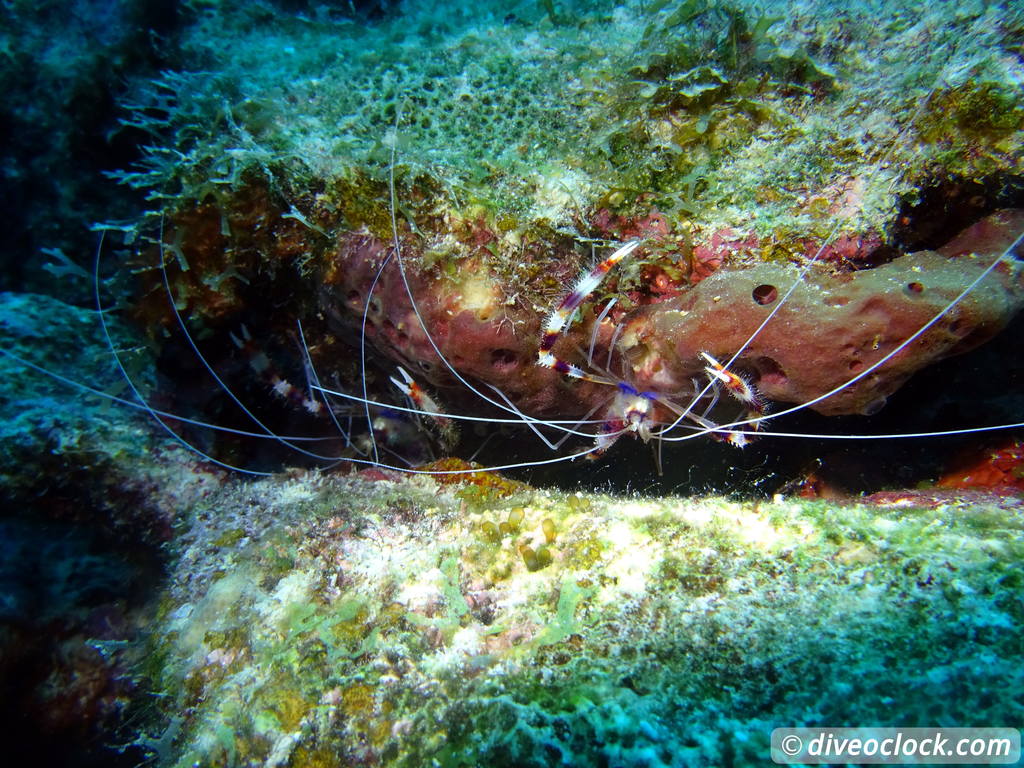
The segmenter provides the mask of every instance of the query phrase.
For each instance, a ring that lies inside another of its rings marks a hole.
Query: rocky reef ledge
[[[26,667],[30,637],[41,656],[56,659],[42,680],[28,678],[10,707],[43,714],[53,730],[80,742],[116,744],[132,762],[150,756],[161,766],[320,766],[763,765],[772,728],[782,725],[979,725],[1023,721],[1024,505],[1008,483],[1005,491],[964,489],[963,483],[842,500],[613,497],[532,487],[491,473],[407,476],[382,470],[286,473],[255,481],[199,462],[135,414],[10,366],[3,462],[8,582],[22,585],[27,568],[77,589],[39,612],[13,598],[3,613],[3,658]],[[88,314],[42,297],[6,296],[3,327],[6,348],[115,392]],[[448,459],[432,469],[456,471],[466,466]],[[118,326],[119,346],[132,348],[130,335]],[[31,478],[51,478],[44,494]]]
[[[143,665],[160,713],[141,740],[167,765],[329,766],[754,765],[768,761],[770,729],[782,725],[885,723],[911,725],[1021,722],[1024,713],[1021,644],[1024,525],[1019,500],[993,494],[890,494],[846,504],[818,501],[733,502],[718,498],[616,498],[533,489],[483,474],[441,485],[428,477],[392,476],[373,470],[350,476],[305,474],[256,482],[228,481],[182,515],[171,570]]]
[[[333,766],[762,765],[768,760],[770,729],[783,725],[975,725],[1023,721],[1024,662],[1019,630],[1024,614],[1024,506],[1011,489],[1020,461],[1010,465],[1006,491],[944,487],[839,500],[642,497],[538,489],[487,472],[414,477],[386,471],[285,472],[257,481],[199,462],[136,415],[10,365],[3,461],[5,584],[27,584],[24,573],[37,573],[51,598],[42,614],[31,600],[6,604],[0,639],[5,660],[27,669],[10,707],[44,716],[52,732],[82,744],[115,744],[133,764],[147,756],[160,766]],[[25,296],[5,298],[5,347],[116,392],[85,312]],[[31,648],[52,661],[42,679],[31,679]],[[448,459],[432,468],[456,472],[466,465]],[[127,330],[117,327],[118,346],[133,347]]]

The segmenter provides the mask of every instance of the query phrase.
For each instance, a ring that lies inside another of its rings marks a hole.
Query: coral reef
[[[787,289],[802,279],[793,265],[731,263],[690,288],[665,280],[681,297],[657,299],[630,313],[612,313],[622,328],[614,350],[607,347],[615,323],[609,323],[598,340],[598,361],[615,356],[611,370],[618,370],[638,388],[669,393],[684,391],[705,366],[701,351],[725,360],[740,352],[735,368],[750,374],[761,394],[778,401],[802,404],[840,390],[812,407],[830,415],[878,412],[887,397],[917,370],[947,356],[965,351],[996,335],[1024,305],[1024,282],[1008,265],[972,292],[942,322],[864,380],[842,388],[847,381],[882,358],[935,317],[1009,247],[1024,228],[1024,212],[1002,211],[977,224],[939,251],[905,255],[874,269],[838,274],[829,268],[811,271],[764,329],[756,333]],[[580,385],[568,392],[557,373],[535,365],[540,316],[503,308],[498,298],[512,290],[474,266],[450,281],[431,282],[417,272],[410,274],[414,307],[397,266],[381,269],[384,246],[341,249],[338,259],[345,280],[342,289],[357,320],[362,318],[367,285],[374,284],[374,303],[367,313],[366,335],[382,352],[441,384],[452,380],[433,346],[463,375],[497,385],[528,414],[550,417],[587,412],[607,398],[606,388]],[[566,350],[585,348],[591,330],[585,327],[567,337],[560,347]],[[325,312],[340,313],[336,291],[324,304]],[[965,254],[949,259],[950,251]]]
[[[740,352],[737,369],[751,368],[760,393],[772,400],[803,404],[835,392],[811,407],[827,414],[876,413],[886,400],[912,373],[937,360],[970,349],[997,334],[1024,305],[1024,283],[1008,264],[994,280],[982,284],[936,325],[893,359],[860,381],[846,383],[928,324],[1012,244],[1024,227],[1023,211],[1008,211],[993,215],[937,252],[907,254],[877,268],[842,275],[810,273],[762,331],[755,333],[786,289],[797,281],[795,269],[770,264],[717,272],[680,300],[665,302],[627,323],[620,343],[642,387],[678,388],[703,368],[698,354],[705,350],[724,360]],[[1003,237],[971,239],[981,226],[1001,229]],[[961,258],[951,259],[942,252],[963,251]]]
[[[159,546],[169,538],[177,506],[190,504],[203,490],[202,471],[187,483],[178,485],[179,467],[192,464],[184,447],[169,445],[154,434],[152,421],[143,410],[119,407],[102,396],[132,396],[110,356],[114,353],[101,332],[96,313],[71,306],[50,297],[31,294],[0,294],[0,366],[5,384],[0,404],[0,494],[10,510],[30,503],[33,516],[89,525],[125,542]],[[111,319],[108,326],[122,363],[145,394],[153,392],[151,351],[119,321]],[[24,360],[65,378],[64,382],[26,367]],[[77,382],[99,393],[98,397],[68,383]]]
[[[158,766],[338,766],[759,765],[774,725],[971,725],[1022,722],[1020,441],[1009,441],[935,487],[900,488],[941,473],[930,465],[858,499],[827,475],[824,451],[798,471],[777,472],[763,453],[702,444],[698,460],[673,462],[671,483],[713,489],[717,471],[749,472],[742,499],[563,492],[484,471],[477,465],[566,463],[607,428],[620,391],[662,410],[645,427],[677,417],[689,395],[708,423],[736,402],[697,394],[722,359],[760,396],[835,416],[872,413],[940,361],[992,340],[1003,356],[983,372],[938,373],[928,386],[984,415],[965,377],[1019,420],[1019,353],[997,336],[1021,309],[1022,151],[1022,5],[968,0],[952,7],[901,0],[846,8],[823,0],[663,0],[555,3],[195,3],[161,23],[172,66],[154,79],[141,70],[124,85],[124,136],[146,136],[141,161],[113,175],[153,209],[107,225],[96,273],[102,316],[45,296],[0,294],[0,477],[3,602],[0,613],[1,722],[34,746],[49,731],[111,766],[95,743],[117,744],[127,763],[150,757]],[[568,312],[552,352],[623,387],[535,365],[548,317],[578,278],[621,242],[640,243]],[[77,57],[92,74],[68,80],[78,93],[122,69],[103,57],[137,39],[132,13],[86,1],[98,47]],[[59,48],[25,15],[0,37],[11,83]],[[53,240],[52,290],[82,301],[85,253]],[[73,153],[68,133],[42,143],[22,127],[13,174]],[[38,237],[55,237],[87,182],[77,181],[25,223]],[[536,460],[545,433],[532,419],[564,420],[581,428],[560,450]],[[26,86],[15,101],[72,127],[76,122]],[[437,407],[402,410],[412,383]],[[458,447],[442,419],[468,415]],[[146,399],[135,404],[113,357]],[[870,464],[885,464],[885,447],[871,446]]]
[[[23,711],[42,713],[51,732],[88,741],[98,728],[117,728],[126,755],[154,757],[158,765],[488,765],[593,764],[764,763],[770,729],[779,723],[876,723],[884,710],[904,724],[1015,722],[1022,716],[1019,642],[1022,531],[1019,498],[961,491],[890,493],[859,501],[731,501],[720,498],[622,498],[536,489],[451,461],[432,466],[457,474],[414,478],[376,469],[349,475],[298,472],[258,482],[212,474],[181,452],[147,436],[132,413],[109,405],[92,406],[56,383],[49,387],[11,367],[23,394],[15,409],[64,415],[49,431],[71,464],[82,441],[109,458],[94,465],[100,477],[149,480],[148,507],[83,492],[76,520],[121,532],[137,551],[140,523],[156,506],[173,515],[175,534],[166,547],[168,579],[161,587],[142,581],[147,607],[120,611],[108,603],[124,579],[125,556],[79,550],[74,537],[18,523],[5,526],[10,577],[40,557],[58,624],[50,618],[55,663],[34,680],[28,629],[6,617],[3,658],[22,667]],[[93,361],[98,386],[112,377],[104,342],[88,331],[95,317],[44,298],[8,297],[5,345],[55,368],[61,359],[79,373]],[[88,424],[107,416],[107,428],[79,434],[71,417],[89,406]],[[40,443],[19,460],[52,461],[51,443]],[[64,600],[86,606],[68,615]]]
[[[0,591],[0,728],[10,760],[54,765],[133,765],[142,753],[130,749],[122,758],[110,751],[119,730],[134,715],[140,691],[134,671],[139,638],[152,616],[153,590],[159,586],[166,547],[180,513],[218,483],[216,475],[196,463],[191,453],[156,434],[147,415],[109,402],[106,396],[128,394],[93,313],[46,296],[4,293],[0,295],[0,364],[4,385],[0,403]],[[125,364],[145,391],[151,391],[149,350],[113,316],[108,325]],[[26,368],[22,360],[45,368],[65,381]],[[67,382],[78,382],[105,396],[90,395]]]
[[[937,487],[958,489],[967,488],[984,488],[1024,490],[1024,445],[1019,441],[1009,441],[997,449],[989,451],[979,460],[975,455],[959,463],[963,465],[943,476],[937,483]]]
[[[61,279],[60,292],[66,297],[76,292],[68,277],[79,275],[96,245],[90,228],[96,221],[135,217],[144,203],[142,194],[110,183],[104,176],[140,159],[141,145],[148,140],[144,133],[119,122],[128,82],[149,81],[161,71],[177,65],[171,40],[181,19],[173,2],[109,2],[105,0],[73,0],[69,2],[11,2],[0,7],[0,88],[6,96],[0,109],[0,165],[3,176],[0,200],[8,216],[9,228],[0,249],[0,290],[53,291],[55,277]],[[88,297],[86,282],[80,282],[78,299]]]

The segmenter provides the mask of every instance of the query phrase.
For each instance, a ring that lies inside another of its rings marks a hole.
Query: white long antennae
[[[384,271],[391,259],[392,254],[388,253],[377,270],[371,283],[365,299],[360,329],[360,367],[364,406],[367,419],[369,436],[374,460],[379,458],[375,432],[369,410],[370,400],[368,396],[368,389],[366,375],[366,328],[370,307],[373,300],[373,293]],[[339,393],[326,390],[320,390],[340,397]]]
[[[909,439],[947,437],[1001,431],[1024,428],[1024,421],[1004,424],[930,431],[870,434],[786,432],[771,431],[753,433],[759,440],[763,438],[785,438],[827,440],[852,440],[856,441]],[[685,424],[680,428],[693,431],[684,437],[662,438],[662,440],[670,442],[679,442],[702,437],[709,434],[736,434],[751,437],[752,433],[741,430],[733,429],[731,425],[716,426],[707,428]]]
[[[454,420],[495,424],[524,425],[525,420],[531,420],[535,423],[565,431],[565,425],[578,426],[582,424],[602,424],[605,420],[546,420],[530,417],[513,407],[507,410],[519,414],[519,418],[507,418],[476,416],[466,414],[448,413],[443,414],[445,418]],[[314,384],[312,388],[331,396],[358,403],[421,416],[436,417],[437,413],[425,409],[386,403],[369,399],[365,399],[360,396]],[[573,434],[577,434],[593,438],[592,434],[568,431]]]
[[[368,460],[354,459],[345,459],[350,463],[360,465],[367,465],[372,467],[416,475],[452,475],[473,474],[487,472],[498,472],[516,469],[522,469],[568,462],[592,454],[598,449],[594,447],[590,447],[584,450],[571,454],[551,458],[484,467],[447,470],[427,469],[418,469],[392,466]]]
[[[881,434],[824,434],[808,433],[770,432],[757,433],[757,438],[768,437],[822,439],[842,440],[905,439],[943,437],[993,432],[1020,428],[1024,428],[1024,422],[955,429],[930,431]]]
[[[538,426],[559,427],[562,422],[550,422],[529,416],[516,407],[509,397],[496,386],[488,385],[501,397],[507,402],[510,408],[521,416],[520,423],[525,423],[550,450],[557,450],[569,436],[576,435],[591,439],[595,438],[596,434],[577,431],[579,426],[590,423],[602,424],[606,422],[600,420],[594,421],[589,421],[590,417],[606,402],[600,402],[592,408],[580,421],[572,423],[572,428],[568,429],[562,428],[563,436],[558,440],[553,442],[540,432]]]
[[[201,352],[188,329],[180,312],[176,306],[166,267],[163,240],[163,219],[161,219],[159,242],[159,254],[161,274],[169,304],[186,340],[198,359],[229,398],[261,429],[274,438],[285,447],[319,461],[333,462],[338,459],[334,456],[327,456],[309,451],[284,439],[263,423],[242,401],[223,380]]]
[[[492,398],[476,387],[454,367],[443,353],[430,332],[423,318],[412,291],[405,269],[397,227],[397,197],[395,188],[394,171],[397,152],[397,130],[399,115],[396,115],[395,134],[391,143],[391,155],[389,167],[389,190],[393,253],[399,270],[400,277],[414,313],[426,339],[437,356],[453,376],[464,386],[487,403],[505,412],[521,415],[519,409],[511,409],[503,403]]]
[[[342,427],[327,396],[320,390],[313,388],[319,385],[319,378],[312,360],[302,325],[301,319],[297,319],[297,325],[307,379],[307,386],[311,392],[317,393],[330,418],[345,441],[345,446],[353,448],[361,455],[366,455],[352,443],[349,432]]]
[[[55,380],[67,386],[116,404],[142,411],[150,415],[154,415],[193,426],[240,436],[259,439],[276,439],[277,435],[271,435],[261,432],[254,432],[203,421],[155,408],[147,402],[139,402],[120,397],[75,380],[43,367],[7,350],[0,348],[1,355],[23,366]],[[338,439],[333,436],[285,436],[286,440],[300,442],[324,442]]]
[[[618,297],[613,297],[605,306],[601,312],[594,321],[591,336],[587,357],[587,364],[593,367],[593,357],[595,348],[601,325],[612,309],[618,301]]]
[[[101,234],[94,261],[93,280],[93,291],[99,320],[105,340],[117,367],[125,381],[141,405],[169,436],[188,450],[197,454],[205,460],[229,470],[236,471],[255,476],[270,476],[271,473],[252,470],[227,463],[210,456],[180,436],[149,406],[148,402],[139,390],[123,365],[117,353],[106,321],[99,290],[99,272],[102,249],[106,234],[104,230]],[[161,221],[160,235],[161,243],[161,261],[163,260],[162,241],[162,218]]]

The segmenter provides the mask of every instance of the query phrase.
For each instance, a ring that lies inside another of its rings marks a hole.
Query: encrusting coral
[[[729,356],[762,398],[805,404],[848,382],[934,319],[936,323],[879,369],[813,405],[827,415],[872,413],[919,369],[992,339],[1022,307],[1020,254],[1009,249],[1022,229],[1020,47],[1024,5],[977,3],[838,8],[828,3],[660,1],[557,4],[409,4],[373,23],[321,10],[288,16],[278,5],[197,3],[178,43],[196,67],[138,84],[126,122],[154,137],[145,165],[120,175],[158,206],[138,223],[110,225],[98,267],[138,282],[111,301],[112,351],[85,313],[46,299],[3,296],[5,443],[0,462],[7,498],[111,532],[122,546],[160,545],[168,576],[148,607],[153,615],[95,643],[90,706],[105,713],[127,694],[111,680],[122,669],[138,695],[120,742],[168,766],[761,765],[769,758],[768,736],[775,725],[1021,723],[1022,522],[1016,495],[1020,452],[1003,446],[982,470],[958,473],[941,487],[882,492],[862,499],[617,497],[534,488],[430,450],[446,444],[394,415],[412,382],[451,415],[484,414],[483,426],[462,428],[503,459],[519,453],[469,385],[515,407],[511,425],[533,440],[526,417],[577,422],[622,390],[693,394]],[[168,443],[110,400],[124,385],[96,360],[114,351],[145,395],[205,458],[268,474],[284,466],[280,458],[213,435],[222,426],[290,448],[312,446],[334,471],[292,470],[261,480],[228,474]],[[546,321],[577,279],[618,245],[639,242],[566,316],[553,353],[625,384],[620,388],[536,364]],[[330,412],[306,391],[316,381],[356,399]],[[337,431],[329,446],[287,439],[312,423]],[[25,361],[95,387],[94,395],[76,394]],[[1009,375],[989,377],[997,398],[1017,398]],[[938,314],[998,258],[999,264],[945,316]],[[116,313],[136,322],[145,343],[112,319]],[[239,417],[234,394],[258,404]],[[986,491],[966,489],[972,473],[984,478]],[[198,381],[204,362],[222,378]],[[810,471],[799,495],[816,495]]]

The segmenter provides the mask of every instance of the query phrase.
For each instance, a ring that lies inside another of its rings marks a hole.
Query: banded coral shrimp
[[[561,425],[554,421],[537,417],[531,418],[525,415],[519,407],[510,407],[511,414],[505,423],[525,429],[529,418],[529,425],[539,429],[556,430],[563,426],[573,430],[579,437],[598,442],[586,444],[580,451],[570,452],[569,456],[560,455],[553,458],[552,463],[559,463],[575,456],[589,455],[600,446],[601,439],[607,439],[607,435],[601,433],[607,431],[608,422],[612,420],[606,413],[601,418],[586,420],[566,420],[565,424]],[[373,400],[333,389],[334,397],[339,397],[349,402],[355,403],[355,407],[344,413],[348,416],[357,415],[368,407],[376,409],[388,408],[393,412],[410,414],[426,419],[432,419],[438,416],[433,407],[426,409],[414,407],[404,407],[393,400]],[[664,434],[658,434],[658,438],[666,443],[682,440],[690,440],[694,436],[699,436],[713,430],[706,428],[682,435],[675,435],[668,433],[672,426],[673,416],[679,415],[681,406],[676,405],[672,415],[659,424],[652,420],[648,427],[654,434],[664,430]],[[596,346],[603,357],[606,352],[610,356],[623,332],[621,325],[616,325],[610,342],[604,345],[608,349],[597,343],[597,331],[600,321],[588,333],[590,340],[590,350],[586,357],[588,361],[593,361],[597,356]],[[276,430],[264,427],[262,435],[263,438],[288,447],[308,438],[293,438],[280,434]],[[482,419],[489,429],[499,422],[494,416],[474,417],[468,414],[452,414],[452,418],[462,421],[470,421],[476,419]],[[389,464],[387,458],[370,459],[356,455],[351,457],[358,464],[374,466],[385,466]],[[278,387],[273,397],[279,408],[289,410],[281,404],[281,395],[292,388],[292,384],[285,387]],[[589,378],[597,387],[607,389],[609,385],[608,380],[602,381],[595,375],[590,375]],[[195,425],[204,430],[215,428],[229,429],[223,426],[200,421]],[[1001,253],[989,265],[989,270],[1003,259],[1013,246],[1006,248],[1006,253]],[[695,383],[683,395],[696,394],[699,388],[699,383]],[[252,355],[242,355],[244,365],[252,367]],[[521,463],[534,467],[542,466],[541,462],[531,459]],[[720,429],[729,429],[742,424],[733,424],[723,420]],[[326,461],[332,461],[342,457],[319,454]],[[498,400],[504,396],[498,391],[494,391],[491,395],[492,399]],[[164,413],[157,413],[158,416],[175,418],[180,421],[180,415],[174,416]],[[395,462],[390,465],[396,468],[408,469],[408,465],[402,465]],[[261,435],[250,431],[243,436],[254,438]],[[603,375],[608,376],[609,364],[604,367]],[[620,408],[620,404],[616,404],[613,397],[612,409]],[[623,433],[634,431],[622,426]],[[541,341],[537,348],[542,350],[545,345]],[[261,386],[270,387],[268,382],[260,382]],[[673,392],[674,396],[683,399],[679,392]],[[601,400],[605,402],[609,399],[605,396]],[[616,457],[616,461],[621,461],[621,457]],[[604,315],[611,314],[609,309]],[[934,323],[934,316],[929,322]],[[245,357],[251,358],[245,362]],[[333,439],[338,442],[336,435]],[[168,285],[165,290],[170,290]],[[140,407],[137,403],[134,407]],[[707,363],[706,359],[702,362]]]
[[[490,396],[492,403],[498,403],[501,399],[507,404],[510,416],[505,419],[505,423],[519,426],[524,429],[528,426],[538,429],[548,429],[553,430],[573,424],[572,430],[582,437],[586,437],[592,440],[597,438],[599,442],[572,454],[568,457],[558,456],[548,461],[552,463],[559,463],[575,456],[588,455],[601,447],[600,439],[607,439],[607,426],[609,421],[614,420],[603,412],[601,418],[589,420],[588,425],[581,422],[568,422],[564,425],[535,416],[531,418],[525,414],[522,409],[512,404],[500,390],[494,390]],[[408,301],[405,307],[406,311],[416,315],[415,292],[406,284],[407,279],[398,268],[397,260],[388,273],[382,268],[380,262],[374,262],[374,276],[371,284],[376,287],[382,280],[387,281],[389,275],[396,285],[402,285],[401,291],[405,291]],[[383,403],[365,398],[335,389],[325,388],[334,396],[348,401],[357,403],[358,407],[380,407]],[[576,376],[597,388],[605,390],[605,394],[597,396],[598,405],[605,405],[608,399],[607,390],[610,382],[596,375]],[[363,311],[361,320],[365,329],[367,315],[374,312],[383,314],[383,310],[378,306],[375,310],[373,291],[370,291],[367,297],[366,307]],[[500,423],[499,419],[493,416],[481,417],[473,417],[466,414],[452,414],[451,418],[468,421],[481,418],[490,428]],[[439,365],[449,365],[454,373],[458,375],[458,371],[432,339],[428,341],[435,350],[435,359],[439,361]],[[657,425],[652,421],[648,428],[651,430],[671,428],[671,419],[683,412],[684,406],[677,404],[669,419],[662,424]],[[587,357],[592,360],[595,356],[594,349],[597,345],[596,338],[597,328],[601,325],[597,322],[589,333],[590,339],[590,351]],[[705,379],[701,379],[698,383],[694,383],[688,390],[680,394],[678,389],[673,392],[673,396],[680,398],[687,394],[696,394]],[[620,336],[620,327],[616,326],[617,330],[612,333],[613,338],[611,342],[606,344],[608,354],[615,350],[615,337]],[[432,408],[425,411],[420,409],[418,415],[427,418],[434,418],[438,416],[437,412]],[[694,433],[698,435],[716,431],[705,424],[702,429]],[[533,459],[521,462],[527,466],[539,466],[542,462]],[[581,279],[581,283],[594,283],[588,271]],[[706,358],[701,357],[701,364],[705,371],[711,366]],[[667,434],[662,437],[666,443],[680,439]],[[542,354],[545,346],[553,347],[555,342],[550,342],[546,346],[543,341],[538,344]],[[585,296],[578,296],[568,304],[580,303]],[[989,265],[990,269],[999,262],[1003,254],[997,254],[998,258]],[[634,431],[623,425],[615,427],[623,432]],[[670,401],[666,395],[659,398],[663,404]],[[423,323],[421,315],[417,322],[422,322],[421,328],[428,326],[428,321]],[[614,410],[622,405],[613,401],[611,406]],[[468,388],[473,387],[473,383],[465,380],[464,385]],[[477,386],[477,391],[482,392],[482,397],[488,393]],[[718,376],[708,376],[706,380],[714,379],[719,380]],[[933,316],[927,321],[934,324],[936,318]],[[389,262],[388,258],[383,258],[385,268]],[[724,423],[722,428],[727,429],[732,425]],[[647,401],[652,402],[657,398],[651,397]],[[387,326],[385,322],[380,322],[381,327]],[[682,437],[686,440],[692,439],[688,436]],[[944,306],[940,308],[945,311],[948,307]],[[960,301],[964,298],[960,296],[956,301]],[[386,464],[378,460],[374,463]],[[566,318],[564,311],[561,317]],[[623,419],[613,419],[617,421],[623,421]],[[556,370],[559,375],[563,372]],[[396,254],[401,249],[396,249]],[[565,305],[563,310],[569,306]]]
[[[613,308],[614,298],[591,321],[586,366],[591,372],[552,354],[552,350],[570,323],[571,316],[600,284],[605,275],[637,246],[636,242],[621,247],[591,271],[584,270],[576,285],[551,312],[539,340],[538,363],[576,381],[614,388],[614,393],[605,397],[610,403],[596,405],[587,415],[601,414],[590,434],[595,441],[591,457],[604,452],[615,439],[624,434],[637,434],[647,441],[653,434],[660,442],[681,442],[705,435],[720,435],[727,441],[741,446],[747,442],[750,430],[764,422],[764,407],[761,395],[747,381],[748,377],[760,379],[764,372],[755,365],[743,375],[738,375],[730,368],[759,337],[778,312],[789,304],[788,310],[794,309],[790,296],[805,283],[809,272],[840,232],[838,222],[814,254],[789,274],[773,274],[772,279],[739,291],[737,304],[744,305],[752,298],[756,305],[771,307],[755,327],[749,323],[739,325],[743,328],[729,350],[721,354],[729,357],[724,365],[704,349],[694,349],[699,368],[683,373],[693,383],[691,391],[671,383],[659,394],[657,387],[647,388],[651,381],[649,374],[642,387],[635,376],[633,382],[625,371],[618,378],[610,374],[613,356],[627,357],[631,352],[621,331],[630,322],[613,323],[611,341],[603,344],[608,361],[603,369],[594,372],[595,347],[602,324]],[[1010,304],[1019,304],[1019,267],[1015,263],[1022,223],[1018,213],[1009,211],[977,226],[984,230],[986,226],[1003,227],[1007,230],[990,251],[980,257],[981,264],[964,269],[969,283],[960,293],[943,285],[946,275],[928,275],[939,280],[928,283],[927,291],[942,298],[932,308],[934,314],[924,314],[899,339],[885,341],[885,348],[871,360],[856,359],[849,362],[849,374],[839,370],[836,381],[795,407],[789,408],[778,415],[787,415],[818,404],[830,398],[837,402],[844,395],[854,395],[855,385],[867,378],[877,379],[874,372],[902,354],[951,312],[958,314],[965,309],[964,302],[995,270],[1004,272],[1004,288],[1013,297]],[[880,410],[888,397],[906,377],[902,371],[897,371],[897,382],[875,387],[874,395],[865,400],[863,394],[852,412],[847,405],[836,406],[825,412],[838,413],[860,412],[867,414]],[[720,390],[736,397],[747,409],[746,418],[718,425],[706,418],[706,414],[718,401]],[[935,437],[1020,427],[1019,421],[990,427],[937,430],[919,429],[914,433],[879,435],[845,435],[853,440],[910,437]],[[888,274],[881,278],[884,269],[871,274],[878,279],[890,280],[913,298],[926,290],[925,284],[915,279],[901,283],[899,275]],[[946,246],[947,255],[957,255],[980,233],[967,229]],[[680,436],[670,434],[688,417],[698,423],[693,433]],[[974,335],[966,330],[963,319],[953,319],[950,327],[953,337]],[[844,436],[787,432],[774,434],[779,437],[800,437],[826,439]],[[1006,319],[998,311],[978,323],[983,326],[999,327]],[[929,267],[905,262],[899,267],[909,267],[914,274],[927,273],[936,266],[933,259]],[[828,306],[843,306],[851,300],[847,295],[825,299]],[[875,337],[862,351],[879,351],[882,334],[876,332]],[[431,339],[431,346],[452,373],[458,373]],[[659,407],[671,414],[667,420],[656,422],[653,411]],[[1001,304],[1003,297],[993,294],[982,298],[982,303]],[[760,362],[777,368],[768,373],[774,375],[780,372],[777,362],[766,356]],[[777,302],[779,290],[771,283],[790,286]],[[660,360],[671,359],[673,351],[661,350]],[[959,346],[954,339],[938,357]],[[931,96],[929,91],[918,103],[920,110]],[[545,425],[542,418],[532,417],[532,425]],[[691,395],[688,405],[679,405],[675,401],[684,401]],[[943,346],[931,340],[929,346]],[[960,347],[972,345],[977,338]],[[410,300],[415,300],[406,286]],[[417,313],[421,328],[425,326]],[[798,399],[782,396],[781,400]],[[498,392],[511,407],[511,402]]]
[[[186,334],[197,335],[204,354],[245,401],[249,396],[261,402],[259,417],[277,435],[308,398],[307,378],[341,394],[333,396],[341,422],[371,436],[382,408],[430,421],[437,415],[422,407],[403,412],[403,398],[389,380],[402,380],[399,365],[436,398],[447,418],[480,417],[485,431],[497,435],[480,456],[486,466],[507,464],[499,454],[523,451],[522,464],[534,465],[542,459],[524,442],[498,433],[499,429],[514,430],[533,442],[535,429],[554,445],[569,428],[578,433],[579,446],[568,453],[584,456],[594,448],[594,439],[614,421],[605,409],[614,395],[606,381],[566,381],[557,371],[530,390],[519,380],[533,364],[540,341],[539,319],[563,298],[568,282],[587,270],[586,237],[601,240],[601,259],[635,234],[625,231],[652,212],[632,212],[623,226],[602,226],[593,195],[585,200],[580,214],[539,236],[512,228],[519,244],[491,217],[468,213],[469,206],[452,203],[460,194],[443,188],[450,174],[416,166],[399,152],[398,163],[405,166],[397,185],[363,177],[332,188],[322,178],[305,188],[285,171],[268,171],[269,150],[258,145],[256,128],[267,123],[243,122],[244,109],[259,109],[258,102],[245,102],[226,120],[241,136],[227,155],[235,158],[247,146],[258,156],[256,178],[243,178],[229,191],[186,202],[181,210],[168,210],[168,235],[154,238],[171,268],[171,293],[177,303],[190,304],[191,325]],[[623,275],[613,275],[598,289],[606,296],[583,302],[579,320],[566,323],[561,357],[591,371],[591,378],[617,379],[639,392],[655,392],[685,413],[690,399],[708,385],[708,362],[700,353],[711,355],[727,373],[747,374],[769,399],[800,402],[807,394],[779,391],[779,368],[770,368],[768,353],[731,359],[750,337],[763,346],[782,323],[782,314],[759,332],[748,326],[736,332],[738,338],[717,349],[710,341],[682,353],[654,336],[671,337],[676,327],[652,326],[656,304],[677,297],[657,292],[655,283],[666,275],[672,260],[654,257],[661,245],[656,238],[647,240],[635,259],[622,263]],[[671,70],[682,65],[655,52],[629,72],[629,78],[645,83],[637,98],[652,100],[654,107],[646,124],[661,154],[673,152],[671,144],[684,139],[691,119],[712,124],[734,106],[744,114],[770,115],[773,94],[753,105],[750,92],[721,82],[726,74],[700,59],[687,72]],[[780,294],[797,280],[780,269],[748,290],[731,289],[716,306],[708,296],[700,312],[723,328],[737,323],[720,309],[726,304],[749,312],[766,312],[777,307],[811,309],[799,303],[799,294],[763,305],[750,297],[760,285],[777,288]],[[163,343],[166,368],[195,355],[169,312],[162,279],[154,279],[136,311],[152,326],[169,326],[179,341]],[[407,147],[414,128],[438,116],[417,114],[415,100],[396,131],[388,132],[379,121],[373,130],[391,138],[378,144],[395,172],[395,147]],[[298,409],[288,407],[250,363],[261,353],[286,370],[279,376],[289,400],[300,400]],[[721,10],[698,3],[675,9],[663,7],[653,11],[657,23],[704,16],[721,18]],[[904,118],[895,125],[872,126],[881,144],[903,142],[918,134],[913,118]],[[697,367],[672,370],[671,381],[654,382],[649,362],[691,359]],[[207,404],[205,423],[233,423],[226,410],[235,405]],[[402,465],[394,456],[373,457],[375,439],[362,446],[367,456],[351,456],[373,464]],[[250,329],[254,349],[241,353],[229,339],[232,333],[240,337],[242,325]],[[656,435],[671,427],[681,413],[656,415],[649,431]],[[763,450],[756,445],[748,451],[722,454],[721,462],[736,465]],[[498,252],[490,266],[504,259],[506,275],[485,275],[488,247]],[[733,29],[766,45],[769,18],[754,31]],[[630,451],[617,445],[602,468],[623,464]],[[217,382],[199,386],[214,400],[231,401]],[[812,213],[823,207],[827,214],[831,198],[821,194],[806,204]],[[853,357],[841,360],[846,380],[858,373],[849,366],[871,364]],[[472,84],[462,80],[458,86],[458,105],[472,99]],[[811,98],[831,75],[819,69],[812,79]],[[563,283],[547,286],[535,274],[547,268]],[[684,436],[681,423],[665,433],[659,445]],[[925,287],[925,302],[935,293],[925,281],[902,280],[900,290],[916,282]],[[806,49],[799,69],[814,70],[813,51]],[[694,204],[683,200],[673,219],[677,223]],[[407,435],[396,440],[412,445],[418,430],[401,430]],[[544,460],[565,461],[539,444]],[[264,415],[276,411],[289,414],[272,423]],[[690,301],[697,301],[708,288],[689,291]],[[184,277],[174,269],[175,262],[191,266]],[[692,408],[702,414],[713,393]],[[508,262],[535,263],[532,273]],[[872,398],[853,410],[871,409],[878,398]],[[853,112],[870,125],[871,112]],[[628,137],[613,136],[615,147],[621,147]],[[742,85],[759,96],[757,83]],[[719,425],[733,423],[732,415],[717,420]],[[455,344],[451,336],[462,334],[464,345]],[[899,332],[908,337],[916,328],[902,328]],[[843,389],[853,398],[857,384]],[[575,345],[594,352],[576,354]],[[619,302],[612,308],[607,300],[617,296]],[[695,253],[704,245],[698,242],[689,249]],[[770,203],[774,191],[761,192]],[[881,180],[899,184],[891,174]],[[907,187],[922,183],[920,174]],[[152,265],[162,255],[150,253]],[[877,151],[870,156],[881,166]],[[525,299],[514,299],[521,288]],[[175,374],[179,390],[183,376]],[[333,436],[343,446],[347,438]],[[833,235],[817,240],[828,244]],[[405,426],[401,416],[393,424]]]

